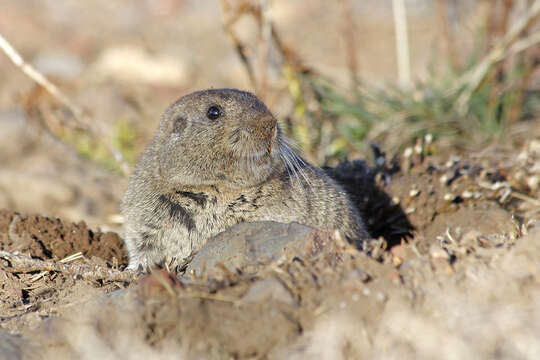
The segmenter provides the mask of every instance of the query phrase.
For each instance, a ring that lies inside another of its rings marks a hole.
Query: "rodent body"
[[[250,93],[232,89],[211,89],[186,95],[171,105],[164,113],[152,142],[143,153],[131,177],[122,205],[125,222],[125,241],[130,257],[129,269],[157,265],[175,266],[203,245],[208,238],[240,222],[269,220],[286,223],[297,222],[319,228],[339,229],[350,240],[360,242],[369,238],[359,214],[344,190],[321,170],[308,164],[291,150],[275,119],[263,103]]]

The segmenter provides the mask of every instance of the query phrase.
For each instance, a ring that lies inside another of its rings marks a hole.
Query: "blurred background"
[[[341,0],[337,1],[247,0],[93,0],[0,0],[0,155],[0,207],[85,222],[116,230],[122,222],[117,210],[127,182],[127,176],[140,151],[151,138],[162,111],[177,98],[189,92],[205,88],[232,87],[255,92],[277,116],[287,134],[295,140],[305,157],[317,164],[334,164],[344,158],[370,158],[369,144],[374,141],[390,156],[421,142],[435,142],[432,152],[456,153],[480,150],[497,141],[513,147],[525,138],[540,137],[540,51],[539,0]],[[31,68],[17,65],[18,54]]]

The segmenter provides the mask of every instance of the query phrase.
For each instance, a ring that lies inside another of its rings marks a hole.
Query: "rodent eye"
[[[222,116],[222,112],[220,108],[217,106],[212,106],[208,109],[207,113],[207,117],[212,120],[214,120]]]

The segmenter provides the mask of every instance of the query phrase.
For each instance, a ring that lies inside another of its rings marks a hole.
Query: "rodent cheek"
[[[171,135],[171,141],[172,143],[176,143],[180,141],[180,135],[177,133],[173,132]]]

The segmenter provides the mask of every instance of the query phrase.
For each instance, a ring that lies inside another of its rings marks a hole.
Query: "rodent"
[[[251,93],[234,89],[209,89],[185,95],[169,106],[162,116],[154,137],[142,154],[132,174],[121,206],[124,219],[124,238],[130,259],[128,269],[144,269],[156,265],[175,266],[203,245],[208,238],[240,222],[269,220],[283,223],[296,222],[319,228],[340,230],[349,240],[360,244],[370,237],[359,213],[342,187],[323,172],[305,161],[291,149],[275,118],[262,101]]]

